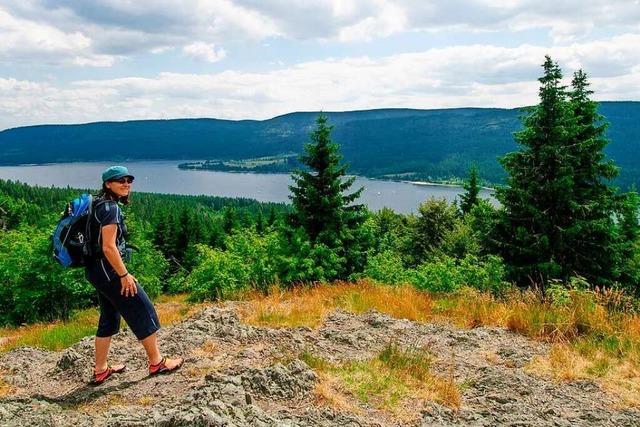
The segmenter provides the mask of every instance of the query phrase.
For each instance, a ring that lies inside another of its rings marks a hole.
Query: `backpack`
[[[99,204],[104,203],[104,200],[97,200],[88,194],[82,194],[79,197],[68,203],[61,219],[60,219],[52,236],[53,250],[53,256],[56,261],[64,267],[81,267],[86,265],[88,260],[95,252],[91,239],[91,232],[90,225],[94,210]]]

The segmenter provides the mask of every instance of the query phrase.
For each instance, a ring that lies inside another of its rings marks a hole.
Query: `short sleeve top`
[[[117,224],[116,244],[121,254],[124,254],[127,235],[127,230],[122,212],[117,202],[109,200],[97,202],[94,209],[95,230],[93,235],[97,235],[96,243],[98,252],[102,254],[102,227],[113,224]]]

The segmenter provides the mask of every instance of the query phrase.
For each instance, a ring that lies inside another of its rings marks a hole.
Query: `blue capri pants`
[[[121,316],[139,340],[143,340],[160,329],[160,323],[155,308],[141,285],[137,283],[137,294],[133,296],[125,296],[120,294],[121,288],[120,279],[116,272],[105,258],[101,258],[88,263],[85,271],[87,280],[97,289],[100,309],[100,315],[96,337],[109,337],[119,332]]]

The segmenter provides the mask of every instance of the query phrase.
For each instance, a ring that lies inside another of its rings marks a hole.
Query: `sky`
[[[517,107],[536,103],[540,67],[547,53],[561,65],[568,84],[572,73],[581,68],[589,75],[595,100],[640,100],[640,0],[254,0],[0,0],[0,129],[36,124],[197,117],[236,119],[264,119],[295,111],[338,111],[381,108]]]

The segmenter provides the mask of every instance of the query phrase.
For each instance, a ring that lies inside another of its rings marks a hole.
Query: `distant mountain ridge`
[[[63,125],[43,125],[14,128],[0,132],[0,165],[84,161],[113,161],[171,159],[236,159],[276,155],[289,152],[300,153],[319,112],[295,112],[265,120],[181,119],[163,120],[144,120]],[[345,159],[350,165],[350,172],[371,177],[404,177],[410,179],[446,179],[465,176],[471,163],[477,162],[482,178],[492,182],[499,182],[505,177],[497,157],[517,148],[512,135],[520,126],[521,109],[477,108],[429,109],[382,109],[326,113],[334,127],[333,138],[340,146]],[[621,167],[620,185],[640,184],[640,102],[600,102],[599,110],[610,124],[608,135],[611,141],[606,153]]]

